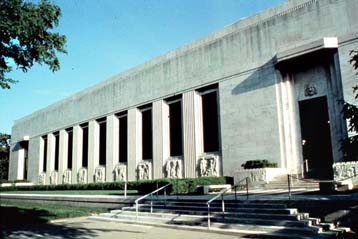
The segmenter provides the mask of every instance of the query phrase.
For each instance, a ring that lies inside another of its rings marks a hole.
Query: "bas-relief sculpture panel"
[[[95,169],[94,178],[94,182],[105,182],[105,167],[101,166],[99,166]]]
[[[146,180],[151,179],[152,169],[152,163],[149,161],[142,161],[138,163],[137,168],[137,174],[138,180]]]
[[[198,166],[198,172],[200,177],[211,176],[219,176],[219,156],[214,154],[207,154],[202,156],[201,156],[198,161],[199,165]]]
[[[41,174],[40,172],[39,179],[39,184],[41,185],[45,185],[46,183],[46,174],[47,173],[43,172]]]
[[[87,169],[85,168],[80,168],[77,175],[77,179],[78,183],[85,184],[83,183],[87,183]]]
[[[53,171],[52,173],[51,171],[50,179],[50,183],[51,185],[55,185],[58,184],[58,173],[57,171]]]
[[[114,177],[114,181],[126,181],[126,165],[124,164],[119,164],[115,165],[113,172]]]
[[[71,184],[71,181],[72,171],[68,169],[66,169],[63,174],[63,183],[66,184]]]
[[[358,161],[352,161],[350,162],[344,162],[334,163],[333,166],[334,176],[334,180],[336,180],[337,181],[346,179],[351,178],[354,176],[358,176]]]
[[[182,160],[180,159],[179,159],[172,158],[168,159],[165,165],[165,174],[167,178],[182,178],[183,174],[182,169]]]

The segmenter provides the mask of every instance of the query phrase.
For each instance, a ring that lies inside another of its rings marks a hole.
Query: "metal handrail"
[[[153,194],[154,194],[164,189],[164,202],[166,205],[166,188],[171,185],[173,184],[171,183],[169,183],[153,191],[152,192],[145,195],[136,199],[135,201],[136,209],[136,220],[138,217],[138,205],[139,201],[140,201],[148,197],[149,196],[151,196],[151,200],[150,205],[151,206],[150,211],[152,214],[153,210]]]
[[[211,221],[210,204],[214,201],[220,197],[221,197],[222,211],[223,215],[225,212],[225,205],[224,196],[227,191],[234,189],[235,191],[235,201],[237,201],[237,189],[239,186],[241,182],[246,181],[246,189],[247,201],[248,199],[248,187],[249,177],[246,177],[238,182],[238,183],[234,185],[229,188],[226,188],[222,190],[216,195],[212,198],[206,202],[206,203],[208,207],[208,214],[207,219],[208,225],[208,229],[210,229]]]
[[[317,179],[313,180],[301,178],[298,178],[297,176],[289,174],[287,174],[288,190],[288,196],[290,200],[292,195],[291,192],[292,182],[291,178],[295,178],[294,179],[306,182],[313,183],[326,182],[330,182],[335,183],[347,180],[358,176],[357,172],[356,174],[355,172],[353,176],[350,176],[342,179],[336,180],[319,180]]]

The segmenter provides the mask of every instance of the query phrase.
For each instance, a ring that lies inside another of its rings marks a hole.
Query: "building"
[[[341,99],[354,102],[352,88],[354,84],[355,72],[349,62],[351,49],[358,49],[358,23],[357,18],[358,0],[290,0],[256,15],[249,17],[193,42],[147,62],[16,121],[13,127],[12,135],[9,180],[27,179],[35,183],[46,184],[99,182],[121,180],[153,179],[167,177],[193,177],[223,175],[240,177],[241,164],[249,160],[266,159],[277,164],[285,172],[299,174],[304,172],[306,176],[320,178],[332,178],[332,163],[344,160],[339,141],[347,137],[347,126],[341,115]]]

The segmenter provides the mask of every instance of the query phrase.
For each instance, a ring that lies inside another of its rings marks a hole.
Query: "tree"
[[[347,159],[350,160],[358,160],[358,105],[353,104],[346,102],[344,102],[343,109],[343,111],[342,109],[344,119],[348,120],[349,124],[348,127],[348,131],[349,131],[356,134],[355,135],[351,137],[350,137],[343,141],[343,149]],[[351,57],[350,62],[352,64],[354,69],[357,70],[358,68],[358,51],[354,50],[350,52]],[[355,94],[354,98],[358,100],[358,82],[353,88],[353,94]]]
[[[6,134],[0,133],[0,181],[3,180],[7,180],[8,178],[9,160],[10,142],[10,135]]]
[[[26,73],[35,63],[48,65],[52,72],[59,70],[60,64],[56,52],[67,53],[64,47],[66,40],[65,36],[53,31],[54,27],[58,26],[61,11],[59,7],[50,3],[46,0],[43,0],[37,4],[29,2],[25,2],[25,0],[0,0],[0,78],[0,88],[9,89],[11,84],[18,81],[7,77],[4,75],[12,71],[11,65],[15,64],[18,70],[19,69]]]

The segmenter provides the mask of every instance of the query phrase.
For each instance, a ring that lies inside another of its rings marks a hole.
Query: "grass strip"
[[[22,202],[10,202],[1,200],[0,209],[0,225],[5,226],[30,225],[28,224],[39,224],[48,222],[52,220],[59,219],[75,217],[88,216],[93,214],[97,214],[106,211],[106,209],[102,208],[85,207],[49,204],[38,204]]]
[[[1,193],[14,194],[47,194],[66,195],[124,195],[124,190],[63,190],[43,191],[35,191],[25,190],[23,191],[2,191],[0,194],[1,196]],[[139,192],[136,190],[127,190],[127,194],[136,194]]]

